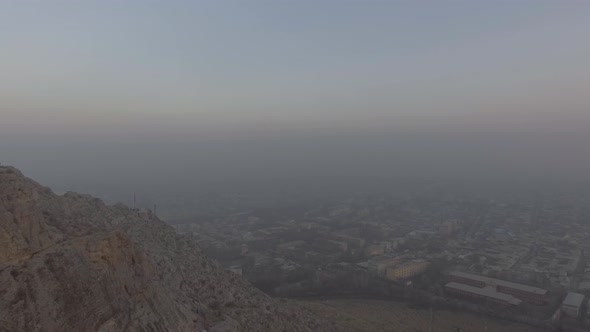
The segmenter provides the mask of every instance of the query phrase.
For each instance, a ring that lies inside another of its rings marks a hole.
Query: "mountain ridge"
[[[91,196],[69,192],[58,196],[49,189],[26,177],[17,168],[0,165],[0,331],[220,331],[336,331],[332,323],[316,318],[306,309],[289,302],[270,298],[237,275],[225,270],[217,263],[208,259],[190,239],[175,233],[173,229],[149,212],[131,209],[121,204],[109,206]]]

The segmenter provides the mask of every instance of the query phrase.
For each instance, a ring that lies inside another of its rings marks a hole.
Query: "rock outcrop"
[[[72,193],[57,195],[50,190],[25,177],[15,168],[2,166],[0,170],[0,331],[245,331],[335,331],[334,325],[316,318],[300,307],[268,297],[238,276],[226,271],[214,262],[206,258],[191,240],[176,234],[173,229],[150,214],[131,209],[123,205],[107,206],[100,200],[87,195]]]

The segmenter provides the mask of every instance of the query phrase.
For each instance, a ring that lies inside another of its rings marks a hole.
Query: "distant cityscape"
[[[590,263],[587,256],[590,249],[590,205],[585,195],[543,195],[528,199],[520,197],[489,198],[446,195],[413,195],[361,194],[326,203],[260,208],[230,213],[204,221],[176,223],[175,229],[194,238],[206,253],[228,269],[245,277],[259,288],[272,295],[289,297],[346,296],[368,296],[389,298],[485,313],[542,327],[566,327],[574,331],[590,327],[590,315],[587,297],[590,293]]]

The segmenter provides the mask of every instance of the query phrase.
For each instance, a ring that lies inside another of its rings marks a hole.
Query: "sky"
[[[590,1],[527,0],[513,1],[362,1],[358,0],[272,1],[14,1],[0,3],[0,162],[20,167],[26,174],[52,185],[127,179],[132,183],[148,182],[165,173],[171,181],[185,178],[343,175],[491,177],[587,177],[590,162]]]

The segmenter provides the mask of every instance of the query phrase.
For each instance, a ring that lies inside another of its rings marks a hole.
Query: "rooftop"
[[[500,286],[537,294],[544,295],[547,293],[547,290],[536,287],[526,285],[507,281],[468,273],[457,271],[449,273],[449,275],[483,282],[488,285],[496,285]]]
[[[445,287],[459,290],[480,295],[491,298],[507,302],[514,305],[519,305],[522,301],[510,295],[498,292],[494,288],[490,287],[485,287],[481,288],[463,284],[455,282],[450,282],[445,285]]]
[[[370,259],[369,262],[371,264],[377,264],[388,263],[392,261],[402,260],[400,256],[384,255],[380,255],[382,256],[377,256]]]
[[[585,295],[579,293],[569,292],[568,293],[562,304],[562,305],[576,307],[580,307],[584,299]]]

